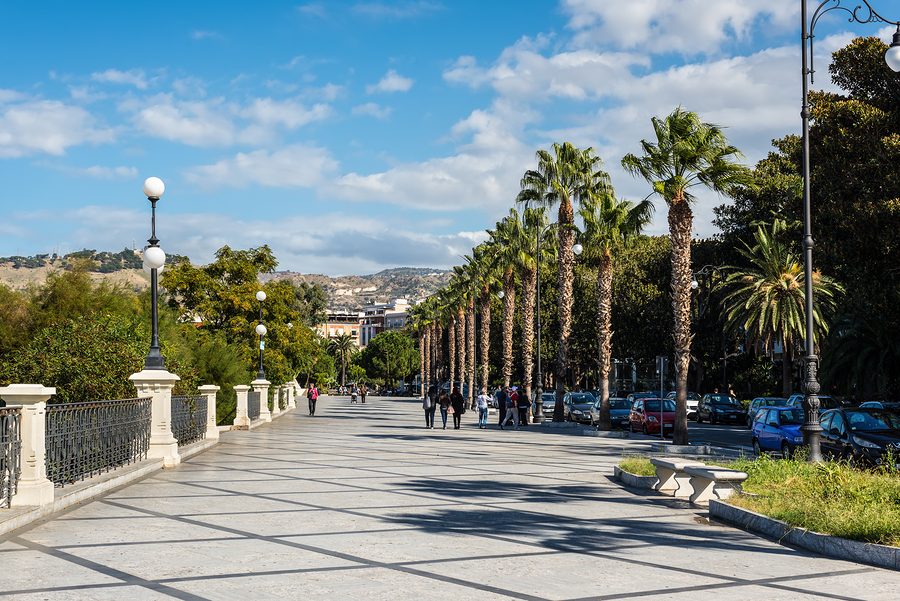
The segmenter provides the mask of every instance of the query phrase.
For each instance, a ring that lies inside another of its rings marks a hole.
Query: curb
[[[541,427],[558,428],[572,428],[579,427],[581,424],[574,422],[560,422],[545,421],[541,422]]]
[[[618,466],[614,466],[614,474],[615,478],[627,486],[640,489],[654,489],[658,481],[657,476],[641,476],[622,470]]]
[[[710,445],[680,445],[657,443],[651,447],[653,452],[659,452],[683,455],[710,455],[712,454]]]
[[[709,517],[749,531],[765,535],[776,540],[780,543],[792,545],[832,558],[851,561],[893,570],[900,570],[900,548],[870,543],[865,543],[813,532],[803,528],[792,527],[784,522],[714,499],[709,501]]]
[[[618,439],[629,438],[629,433],[625,431],[602,431],[591,429],[583,430],[582,434],[586,436],[609,438],[616,438]]]

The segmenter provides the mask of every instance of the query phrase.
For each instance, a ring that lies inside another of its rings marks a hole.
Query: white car
[[[687,392],[687,418],[692,419],[696,414],[701,396],[693,392]],[[667,393],[666,398],[674,400],[675,396],[675,391]]]

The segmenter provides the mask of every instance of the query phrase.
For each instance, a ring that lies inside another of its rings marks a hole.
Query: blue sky
[[[623,173],[618,161],[652,135],[650,117],[666,115],[680,105],[723,127],[752,165],[769,151],[771,139],[798,132],[800,103],[799,3],[776,0],[564,0],[558,4],[530,1],[435,1],[223,2],[5,2],[0,6],[2,69],[0,77],[0,178],[3,182],[0,256],[140,246],[149,238],[149,204],[140,191],[145,177],[159,176],[168,187],[158,206],[158,236],[164,249],[204,264],[222,244],[242,249],[269,243],[281,263],[278,269],[334,275],[364,274],[395,266],[450,267],[512,207],[523,171],[533,167],[535,151],[563,141],[597,149],[621,197],[639,200],[648,194],[647,185]],[[854,24],[832,13],[817,25],[817,88],[831,89],[826,70],[830,52],[859,35],[878,35],[889,42],[894,28]],[[695,234],[713,236],[711,208],[723,202],[713,194],[700,194],[695,213]],[[887,18],[900,19],[897,2],[872,2]],[[660,208],[651,232],[666,233],[665,210]]]

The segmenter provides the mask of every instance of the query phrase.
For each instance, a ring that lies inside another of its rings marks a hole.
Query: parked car
[[[610,418],[610,424],[612,428],[628,428],[630,415],[631,405],[626,398],[613,398],[609,398]],[[590,424],[594,425],[599,422],[601,400],[598,399],[590,409]]]
[[[687,418],[690,419],[695,418],[698,405],[701,397],[698,393],[692,392],[687,392]],[[673,391],[667,394],[665,398],[670,399],[674,399],[676,393]]]
[[[563,400],[565,411],[565,420],[570,421],[590,423],[590,408],[597,401],[591,394],[584,392],[567,393]]]
[[[869,466],[880,465],[883,461],[883,456],[890,451],[898,468],[900,466],[900,417],[887,409],[867,408],[830,409],[820,416],[820,424],[823,430],[820,435],[821,452],[832,457],[846,460],[854,465]]]
[[[545,417],[552,417],[555,407],[556,396],[555,392],[543,392],[541,397],[542,399],[542,412]],[[532,404],[533,408],[536,398],[536,392],[532,392]]]
[[[637,400],[644,398],[655,398],[653,394],[646,392],[640,392],[636,393],[632,393],[628,394],[626,398],[627,398],[629,402],[633,405]]]
[[[662,421],[663,435],[674,432],[675,404],[673,400],[656,398],[643,398],[637,400],[630,411],[629,423],[630,429],[633,433],[638,428],[645,434],[651,435],[660,433],[660,415],[662,410]]]
[[[895,402],[881,401],[868,401],[858,406],[861,408],[872,408],[885,409],[897,413],[900,411],[900,403]]]
[[[830,409],[839,408],[843,406],[840,402],[827,395],[818,395],[820,403],[820,410],[823,411]],[[787,406],[798,406],[802,407],[802,403],[804,398],[804,394],[793,394],[788,399]]]
[[[751,401],[747,411],[747,427],[751,428],[758,412],[766,407],[781,406],[787,406],[788,400],[782,397],[757,397]]]
[[[803,436],[799,429],[804,422],[804,411],[798,407],[777,406],[775,407],[764,407],[757,413],[751,429],[752,444],[756,455],[760,456],[763,452],[774,451],[780,452],[786,460],[792,456],[797,446],[803,444]]]
[[[727,394],[712,393],[704,395],[698,405],[697,411],[695,417],[698,424],[707,419],[712,424],[719,422],[746,423],[747,412],[735,397]]]

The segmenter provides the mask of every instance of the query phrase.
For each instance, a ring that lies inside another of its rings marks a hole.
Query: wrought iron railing
[[[279,392],[279,410],[287,410],[287,391],[285,390]]]
[[[204,395],[190,396],[184,396],[172,395],[171,400],[171,427],[173,435],[181,446],[202,440],[205,436],[207,416],[207,399]]]
[[[258,419],[260,415],[260,391],[248,392],[248,419],[253,420]]]
[[[46,416],[46,457],[47,477],[57,486],[63,486],[102,473],[147,457],[150,439],[151,411],[152,399],[147,398],[47,405]]]
[[[7,406],[9,407],[0,407],[0,508],[9,508],[11,500],[17,491],[17,486],[21,471],[21,407]]]

